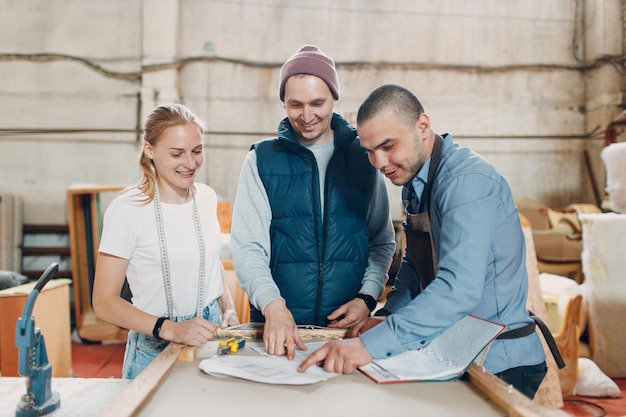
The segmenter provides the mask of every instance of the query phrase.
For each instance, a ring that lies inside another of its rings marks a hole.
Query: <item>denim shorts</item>
[[[147,335],[130,330],[128,334],[122,372],[122,378],[129,379],[133,379],[151,363],[167,346],[171,342],[158,339],[150,335]],[[221,324],[221,318],[219,306],[217,300],[213,300],[203,311],[203,317],[207,320],[217,324]],[[171,320],[175,322],[180,322],[188,320],[197,316],[193,315],[172,318]]]

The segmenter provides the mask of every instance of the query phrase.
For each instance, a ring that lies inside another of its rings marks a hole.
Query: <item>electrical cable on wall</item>
[[[626,61],[626,55],[618,55],[602,54],[592,60],[584,61],[577,65],[557,64],[516,64],[496,66],[438,64],[434,63],[400,62],[337,61],[335,66],[349,69],[399,70],[425,71],[429,70],[462,72],[483,74],[522,71],[532,71],[536,72],[551,71],[571,71],[584,72],[607,64],[619,69]],[[138,72],[119,72],[108,70],[92,61],[85,58],[71,55],[50,53],[22,54],[0,53],[0,61],[26,61],[39,62],[72,61],[78,62],[107,77],[137,83],[141,82],[143,74],[173,69],[179,70],[189,64],[201,62],[225,62],[248,67],[261,68],[281,68],[282,62],[266,62],[216,56],[208,56],[188,57],[166,63],[146,65]]]

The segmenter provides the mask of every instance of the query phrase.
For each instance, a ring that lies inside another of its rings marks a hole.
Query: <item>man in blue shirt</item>
[[[400,86],[384,85],[371,92],[359,109],[357,117],[357,131],[371,163],[393,183],[402,186],[407,218],[406,224],[407,250],[393,288],[383,309],[374,317],[362,321],[353,327],[350,333],[353,338],[330,342],[307,358],[300,367],[301,373],[315,363],[322,364],[327,371],[350,373],[374,359],[381,359],[424,346],[457,321],[469,314],[507,325],[507,331],[492,343],[484,363],[485,368],[532,398],[547,371],[543,348],[534,328],[534,322],[526,308],[527,290],[525,243],[518,213],[508,184],[489,162],[469,149],[460,147],[449,134],[439,136],[432,130],[430,120],[418,99],[411,92]]]

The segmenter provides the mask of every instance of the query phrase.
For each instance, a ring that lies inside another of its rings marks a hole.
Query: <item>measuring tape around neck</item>
[[[171,273],[168,256],[162,211],[158,187],[156,187],[154,199],[154,205],[159,241],[163,274],[169,318],[173,318],[174,310],[171,282]],[[200,258],[198,286],[197,294],[196,317],[202,317],[202,312],[204,305],[204,291],[206,258],[205,249],[205,244],[195,197],[195,193],[193,193],[192,205],[193,209],[193,218],[198,245]]]

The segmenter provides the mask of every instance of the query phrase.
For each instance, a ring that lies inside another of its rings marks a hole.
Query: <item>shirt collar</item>
[[[424,164],[413,178],[412,181],[412,185],[418,196],[421,197],[421,194],[426,184],[428,179],[428,175],[431,162],[431,157],[429,157],[425,164]]]

